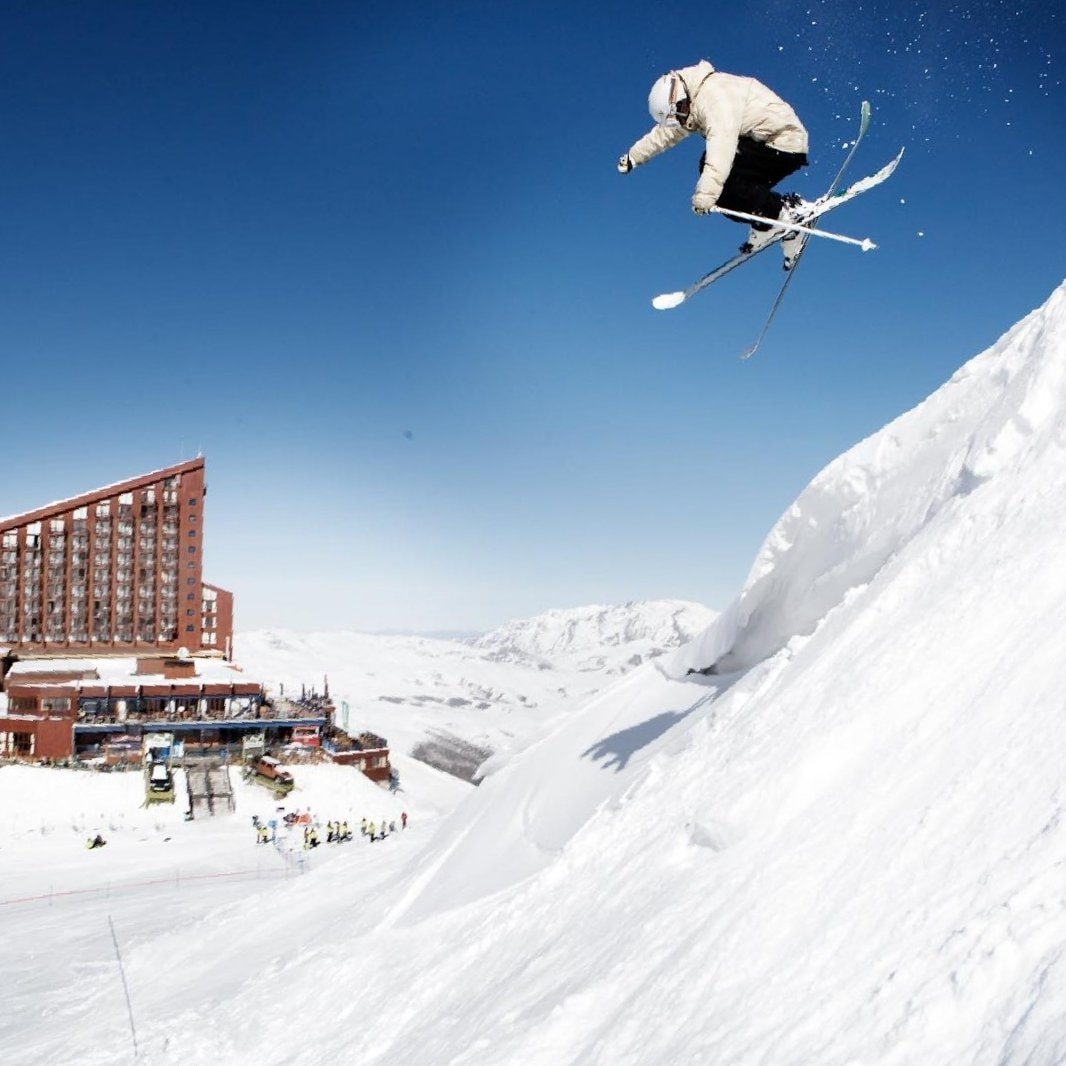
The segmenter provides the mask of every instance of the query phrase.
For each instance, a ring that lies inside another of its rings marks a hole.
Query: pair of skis
[[[774,301],[768,316],[754,343],[740,355],[742,359],[748,359],[758,350],[772,323],[799,264],[811,236],[823,237],[857,245],[865,251],[877,247],[870,239],[860,240],[818,230],[817,226],[823,215],[888,179],[902,158],[903,150],[879,171],[841,190],[840,184],[869,126],[871,112],[869,102],[862,101],[859,132],[826,193],[814,202],[813,209],[803,224],[756,219],[761,222],[769,222],[777,231],[771,239],[750,252],[741,252],[706,274],[686,289],[678,292],[662,294],[652,299],[653,307],[662,310],[674,308],[768,248],[777,246],[789,232],[799,232],[804,242],[794,259]],[[722,210],[721,213],[751,221],[753,216]]]

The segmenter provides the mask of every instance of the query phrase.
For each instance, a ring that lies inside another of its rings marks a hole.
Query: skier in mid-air
[[[781,195],[773,187],[808,163],[808,134],[792,107],[756,79],[717,71],[708,61],[702,60],[695,65],[670,71],[655,81],[649,96],[649,110],[657,125],[618,159],[617,170],[624,175],[697,131],[707,139],[691,207],[698,214],[710,213],[715,207],[784,222],[802,223],[809,218],[810,205],[795,193]],[[780,228],[753,222],[741,251],[753,251],[780,235]],[[794,229],[781,238],[786,270],[791,268],[804,242]]]

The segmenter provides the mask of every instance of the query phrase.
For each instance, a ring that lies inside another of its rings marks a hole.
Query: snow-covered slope
[[[791,638],[807,634],[854,590],[866,585],[900,551],[946,550],[944,542],[959,535],[954,528],[967,515],[984,512],[988,495],[1006,493],[1000,509],[1010,515],[1015,480],[1049,464],[1053,473],[1062,439],[1064,360],[1063,292],[1060,288],[1045,307],[1020,322],[996,346],[968,363],[931,397],[831,463],[807,487],[773,529],[758,554],[742,594],[701,638],[671,660],[674,674],[714,667],[720,673],[747,668],[784,647]],[[996,485],[972,506],[966,498],[994,481]]]
[[[628,675],[472,794],[426,848],[385,920],[438,943],[418,950],[417,1018],[397,1034],[375,1024],[360,1048],[384,1047],[404,1060],[492,1062],[1057,1062],[1066,1051],[1066,907],[1059,878],[1066,851],[1066,733],[1061,723],[1066,677],[1066,573],[1061,546],[1066,516],[1066,442],[1059,413],[1066,405],[1066,289],[961,371],[930,400],[829,467],[772,532],[724,641],[720,622],[679,662],[703,666],[729,651],[740,673],[679,683],[651,665]],[[369,975],[362,963],[338,967],[348,981]],[[376,996],[370,1011],[402,992],[398,982]],[[446,1017],[462,1017],[461,1034],[440,1031]]]
[[[472,912],[495,915],[524,946],[522,957],[564,974],[565,995],[545,1007],[546,987],[513,959],[491,981],[505,1016],[524,1018],[521,1034],[475,1011],[493,1061],[546,1062],[563,1041],[573,1062],[1062,1062],[1066,1054],[1066,902],[1061,889],[1066,837],[1062,692],[1066,690],[1066,569],[1061,548],[1066,506],[1066,287],[1047,302],[923,404],[827,467],[772,531],[740,599],[700,640],[676,655],[670,675],[716,663],[744,673],[671,684],[653,666],[630,676],[468,799],[431,846],[432,875],[393,912],[397,921],[418,921],[538,869],[541,875]],[[424,1032],[399,1048],[429,1049],[432,1037]],[[447,994],[431,996],[433,1015],[446,1010]],[[487,944],[467,964],[488,963]],[[478,890],[459,875],[473,869]]]
[[[144,1062],[504,1064],[622,1064],[1049,1066],[1066,1061],[1066,734],[1062,717],[1066,682],[1066,429],[1066,287],[920,406],[827,467],[772,531],[736,604],[693,647],[624,674],[485,781],[419,847],[400,834],[393,851],[355,849],[302,879],[258,895],[256,913],[270,913],[271,953],[246,954],[247,910],[219,907],[180,936],[142,934],[124,954]],[[89,993],[75,972],[37,995],[36,1009],[54,1008],[49,1029],[12,1028],[5,1047],[21,1061],[122,1061],[129,1053],[121,999],[113,987]],[[366,863],[395,859],[411,844],[404,867],[368,877]],[[157,968],[161,945],[172,963],[163,992]],[[715,663],[729,674],[685,674]]]

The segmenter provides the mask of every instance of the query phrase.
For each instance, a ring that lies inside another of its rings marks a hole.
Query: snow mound
[[[968,496],[993,480],[1011,482],[1022,469],[1062,443],[1061,412],[1066,406],[1066,285],[1056,291],[1046,305],[1027,316],[990,349],[970,361],[927,400],[842,455],[817,475],[772,529],[757,556],[741,594],[700,637],[665,664],[672,677],[703,670],[726,673],[747,669],[783,648],[793,638],[809,635],[821,620],[853,590],[866,585],[910,541],[935,538],[955,521]]]

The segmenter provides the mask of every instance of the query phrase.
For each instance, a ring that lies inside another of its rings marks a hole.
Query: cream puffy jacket
[[[628,154],[633,166],[639,166],[697,131],[706,138],[706,157],[692,201],[693,210],[708,211],[716,204],[732,166],[740,137],[746,136],[784,152],[807,153],[809,136],[793,109],[767,87],[755,79],[716,71],[708,61],[672,72],[683,80],[690,103],[690,114],[684,125],[657,125],[630,148]]]

